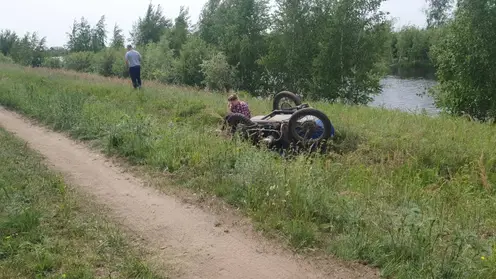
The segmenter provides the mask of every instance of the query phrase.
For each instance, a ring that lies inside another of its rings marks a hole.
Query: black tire
[[[256,124],[253,122],[248,118],[244,115],[240,113],[233,113],[229,115],[228,115],[226,120],[227,120],[228,125],[232,127],[236,127],[239,124],[247,125],[247,126]]]
[[[280,92],[274,96],[273,105],[273,110],[282,110],[281,105],[280,103],[283,98],[287,98],[291,100],[291,101],[295,103],[294,107],[295,106],[301,105],[301,98],[295,94],[291,92],[287,91],[282,91]]]
[[[230,128],[230,132],[232,135],[237,134],[235,133],[240,132],[243,138],[246,138],[248,135],[246,131],[243,126],[251,126],[256,124],[253,122],[248,118],[244,115],[239,113],[232,113],[226,117],[226,122],[227,124]],[[240,129],[238,131],[238,128],[242,128]],[[241,126],[237,125],[241,124]]]
[[[292,140],[293,141],[306,144],[312,144],[327,140],[331,136],[333,128],[332,124],[328,117],[322,112],[318,110],[311,108],[306,108],[297,111],[293,114],[289,120],[288,126],[290,135]],[[299,135],[297,129],[297,120],[303,116],[314,116],[318,118],[322,121],[323,126],[323,131],[322,136],[316,139],[306,139]]]

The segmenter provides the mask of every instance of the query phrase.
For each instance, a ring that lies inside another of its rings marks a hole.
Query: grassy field
[[[127,157],[132,163],[149,166],[153,171],[170,173],[177,185],[218,196],[243,210],[264,232],[279,236],[297,249],[318,248],[346,259],[358,259],[380,267],[385,277],[408,278],[496,278],[496,256],[492,255],[496,237],[495,183],[496,179],[496,127],[445,117],[434,118],[387,110],[315,103],[311,105],[326,112],[336,128],[338,136],[333,153],[311,159],[301,156],[291,160],[283,160],[276,154],[257,149],[245,143],[227,140],[217,135],[215,130],[226,109],[225,95],[177,87],[169,87],[148,82],[141,93],[132,90],[128,80],[109,79],[97,76],[42,69],[30,69],[0,64],[0,103],[50,125],[53,129],[67,131],[74,138],[93,141],[108,153]],[[255,114],[268,112],[271,103],[246,97]]]
[[[81,207],[81,202],[76,198],[82,198],[71,191],[58,176],[48,170],[41,162],[41,157],[27,148],[25,144],[0,128],[0,278],[68,278],[79,279],[102,278],[163,278],[156,275],[139,259],[141,255],[126,243],[124,237],[117,229],[90,210],[85,206]]]

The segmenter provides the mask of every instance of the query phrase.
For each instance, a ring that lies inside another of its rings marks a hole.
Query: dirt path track
[[[62,173],[68,182],[89,194],[99,203],[107,206],[113,218],[128,230],[142,238],[145,244],[145,249],[153,255],[154,261],[160,263],[164,270],[174,266],[173,278],[230,278],[276,279],[325,278],[376,278],[375,272],[363,267],[351,268],[341,263],[328,261],[318,268],[308,262],[280,249],[273,248],[258,239],[251,233],[231,228],[227,234],[221,226],[215,227],[217,217],[193,206],[185,204],[173,197],[167,196],[149,187],[145,187],[141,181],[108,162],[103,155],[93,152],[88,148],[69,139],[65,136],[34,125],[17,114],[6,110],[0,107],[0,125],[20,138],[28,142],[29,146],[44,155],[48,165]]]

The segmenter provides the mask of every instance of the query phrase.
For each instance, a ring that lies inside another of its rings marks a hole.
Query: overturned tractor
[[[286,91],[282,91],[275,96],[273,102],[273,110],[269,114],[255,116],[248,118],[242,114],[232,114],[226,119],[227,124],[230,128],[231,133],[239,133],[243,138],[252,140],[254,144],[264,143],[270,148],[285,148],[294,147],[306,149],[312,149],[318,146],[323,146],[327,140],[333,137],[335,130],[329,118],[322,112],[316,109],[312,108],[307,104],[302,104],[301,100],[296,94]]]

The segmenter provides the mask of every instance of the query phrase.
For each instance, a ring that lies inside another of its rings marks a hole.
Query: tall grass
[[[93,216],[94,212],[87,208],[87,201],[80,195],[73,193],[58,176],[48,170],[41,162],[41,157],[27,148],[25,144],[0,128],[0,278],[65,278],[70,279],[93,278],[137,278],[136,274],[143,275],[139,278],[161,278],[153,273],[139,258],[138,252],[128,245],[122,234],[101,216]]]
[[[311,247],[322,249],[346,259],[357,259],[381,267],[383,275],[399,278],[491,278],[496,276],[496,259],[492,254],[495,241],[495,206],[496,130],[490,126],[453,118],[416,115],[379,109],[312,103],[317,108],[327,113],[337,130],[337,139],[333,152],[325,156],[297,157],[288,161],[273,153],[255,148],[243,142],[227,140],[217,135],[215,130],[226,109],[225,95],[147,83],[145,91],[133,91],[127,81],[60,71],[38,70],[2,65],[0,69],[0,103],[42,121],[56,129],[67,131],[75,138],[97,141],[108,153],[126,156],[132,163],[148,165],[159,171],[168,171],[179,185],[222,197],[231,204],[241,208],[265,231],[283,236],[293,247],[301,249]],[[266,113],[271,103],[245,97],[254,113]]]

